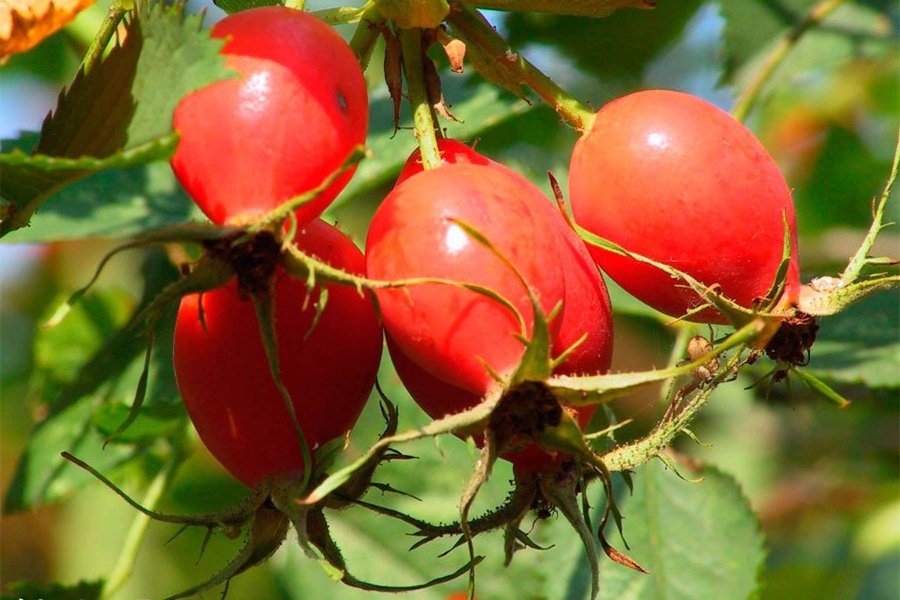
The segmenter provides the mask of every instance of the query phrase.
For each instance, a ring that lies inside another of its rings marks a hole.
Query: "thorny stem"
[[[374,2],[369,1],[363,7],[339,7],[314,11],[311,13],[332,26],[360,22],[369,14],[377,13],[377,9]]]
[[[816,26],[847,0],[824,0],[815,6],[785,34],[768,56],[752,81],[746,86],[736,102],[731,114],[739,121],[744,121],[753,109],[765,84],[771,79],[773,73],[784,60],[805,33],[811,28]]]
[[[886,226],[883,222],[884,211],[898,173],[898,163],[900,163],[900,132],[898,132],[898,140],[893,160],[892,168],[881,197],[875,208],[873,221],[865,238],[859,249],[851,259],[841,276],[845,285],[853,282],[858,278],[862,269],[866,263],[872,248],[880,231]]]
[[[138,513],[131,526],[122,548],[119,559],[109,574],[100,599],[105,600],[112,597],[131,576],[140,549],[152,518],[148,514]],[[162,469],[152,481],[142,502],[142,506],[152,511],[156,507],[171,484],[178,469],[186,458],[185,454],[179,444],[172,452]]]
[[[682,411],[668,421],[661,422],[653,431],[644,438],[636,442],[619,447],[602,456],[602,461],[610,472],[621,472],[634,469],[658,456],[672,441],[695,417],[708,401],[716,386],[712,385],[698,391],[684,407]],[[737,352],[720,371],[720,375],[731,372],[741,359],[741,353]]]
[[[475,43],[485,52],[494,57],[497,68],[504,68],[517,78],[520,83],[529,87],[556,110],[556,112],[580,132],[588,131],[594,117],[594,111],[576,99],[526,59],[519,53],[513,52],[506,41],[484,18],[478,11],[465,4],[460,4],[458,11],[452,12],[449,21],[454,28],[459,30],[471,43]]]
[[[374,48],[379,38],[380,34],[379,28],[376,24],[381,20],[376,9],[366,9],[361,16],[349,44],[355,55],[362,71],[366,71],[368,67]]]
[[[99,64],[110,41],[117,29],[121,20],[128,11],[134,8],[134,3],[127,0],[115,0],[110,6],[97,34],[88,49],[82,62],[81,68],[86,76],[94,67]]]
[[[422,59],[423,50],[422,45],[422,30],[416,28],[400,30],[399,35],[402,51],[402,58],[410,104],[413,112],[414,130],[422,156],[422,162],[425,169],[437,168],[442,163],[436,139],[434,118],[425,83],[424,69]]]

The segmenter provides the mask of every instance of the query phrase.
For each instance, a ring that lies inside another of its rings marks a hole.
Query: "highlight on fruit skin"
[[[247,220],[269,211],[291,199],[315,188],[345,163],[353,150],[365,142],[368,126],[368,97],[364,77],[352,50],[334,29],[310,13],[278,6],[249,9],[226,17],[214,25],[210,35],[226,40],[221,52],[226,58],[226,65],[239,73],[241,78],[219,81],[185,96],[175,109],[173,124],[181,139],[170,164],[178,180],[198,206],[216,224]],[[314,200],[295,211],[300,225],[318,216],[346,185],[354,171],[351,167]]]
[[[598,111],[591,126],[574,145],[569,172],[569,196],[575,221],[590,232],[635,253],[679,269],[748,309],[754,306],[771,290],[784,254],[785,227],[789,233],[790,257],[783,296],[777,300],[780,309],[796,305],[800,288],[796,221],[791,192],[777,165],[751,131],[724,111],[696,96],[674,91],[648,89],[613,100]],[[690,287],[654,266],[593,246],[588,246],[595,261],[620,286],[645,303],[673,317],[682,317],[705,302]],[[689,316],[694,322],[727,323],[718,311],[710,307]]]

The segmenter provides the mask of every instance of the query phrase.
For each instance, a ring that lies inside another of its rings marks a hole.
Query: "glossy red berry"
[[[722,294],[749,309],[772,288],[783,253],[785,222],[789,230],[791,253],[783,304],[796,303],[799,286],[796,223],[791,193],[777,165],[752,133],[734,118],[706,101],[684,93],[654,90],[635,93],[610,102],[598,112],[590,128],[575,144],[570,165],[569,194],[575,219],[582,227],[633,252],[675,267],[709,286],[718,285]],[[657,268],[592,246],[591,254],[604,271],[623,288],[647,304],[667,314],[680,317],[704,302],[696,293]],[[724,323],[724,317],[711,307],[693,316],[691,320]]]
[[[212,36],[226,40],[221,52],[227,57],[226,65],[241,74],[239,79],[220,81],[186,96],[176,108],[173,125],[181,140],[171,163],[176,176],[191,197],[213,222],[220,224],[237,219],[246,219],[270,210],[292,198],[317,187],[344,162],[354,147],[365,142],[368,123],[368,101],[365,81],[352,50],[332,28],[309,13],[277,6],[245,10],[222,19],[212,29]],[[352,173],[348,171],[312,202],[297,210],[298,221],[304,223],[321,213],[346,184]]]
[[[256,487],[265,477],[287,477],[299,475],[304,467],[298,439],[287,409],[271,375],[252,302],[239,294],[235,279],[225,287],[182,299],[175,330],[174,360],[177,383],[189,415],[203,443],[229,472],[250,487]],[[321,297],[318,289],[310,295],[305,281],[292,279],[279,268],[274,287],[275,321],[281,376],[290,394],[301,427],[311,451],[325,443],[346,434],[355,423],[373,387],[382,351],[382,333],[371,299],[346,286],[328,285],[327,301],[315,327],[316,303]],[[294,240],[301,249],[335,266],[360,275],[364,269],[364,257],[351,241],[331,226],[317,219],[302,227]]]
[[[609,368],[612,352],[612,329],[611,308],[604,283],[586,248],[546,198],[534,195],[535,209],[544,212],[547,229],[543,234],[557,239],[560,262],[545,267],[562,271],[565,280],[564,309],[558,332],[553,342],[552,352],[555,357],[575,346],[565,362],[557,367],[556,374],[572,374],[587,375],[603,373]],[[482,400],[481,395],[457,386],[432,374],[403,352],[388,334],[388,347],[397,372],[412,397],[434,419],[474,407]],[[518,182],[522,189],[533,189],[532,184],[514,172],[454,140],[439,140],[438,144],[444,164],[473,164],[487,166]],[[520,473],[551,469],[556,463],[556,458],[532,445],[520,450],[506,453],[503,457],[512,462]],[[417,150],[408,160],[398,180],[398,184],[423,171]],[[592,406],[574,411],[582,427],[586,426],[594,411]]]
[[[485,165],[453,164],[420,173],[391,190],[372,219],[366,245],[367,273],[370,278],[388,280],[430,277],[485,286],[514,304],[526,323],[525,335],[531,336],[533,313],[526,289],[511,266],[469,235],[459,223],[464,223],[487,237],[502,256],[509,260],[536,295],[544,312],[548,315],[564,297],[565,279],[561,270],[546,267],[557,262],[558,250],[555,237],[544,235],[548,228],[546,214],[538,205],[547,201],[534,186],[523,187],[519,179]],[[523,332],[512,311],[493,299],[460,287],[432,283],[379,291],[378,296],[385,327],[402,350],[430,373],[481,396],[494,383],[490,371],[504,377],[518,366],[525,347],[519,338]],[[560,318],[551,321],[554,336],[558,330]]]

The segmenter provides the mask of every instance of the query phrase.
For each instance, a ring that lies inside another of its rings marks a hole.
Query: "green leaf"
[[[182,404],[177,403],[143,407],[134,422],[130,424],[128,428],[116,435],[109,443],[120,444],[151,443],[160,438],[170,437],[176,434],[183,425],[186,415]],[[93,414],[93,423],[102,436],[108,438],[129,418],[131,407],[123,402],[117,402],[99,407]]]
[[[282,5],[285,3],[279,0],[214,0],[215,5],[227,13],[230,14],[258,7]]]
[[[900,321],[896,318],[900,311],[900,295],[895,290],[876,294],[832,317],[821,318],[817,339],[811,350],[810,364],[805,370],[824,380],[848,384],[863,384],[873,388],[900,388]]]
[[[30,582],[17,582],[9,586],[10,594],[2,594],[1,600],[100,600],[104,584],[101,580],[96,582],[81,582],[71,586],[54,583],[50,584],[41,584]]]
[[[688,0],[680,2],[660,2],[653,11],[626,10],[617,12],[605,19],[587,19],[580,17],[553,16],[535,13],[513,13],[505,22],[508,40],[513,48],[529,53],[526,45],[533,44],[551,46],[573,61],[575,67],[599,77],[603,81],[614,79],[637,81],[644,67],[682,33],[685,25],[703,3],[698,0]]]
[[[744,599],[756,596],[765,559],[763,536],[756,517],[738,484],[728,475],[708,466],[687,472],[689,467],[678,465],[686,477],[703,479],[697,483],[685,481],[657,461],[638,468],[634,478],[634,494],[619,501],[625,524],[624,531],[630,550],[625,550],[619,537],[610,533],[608,541],[627,553],[651,573],[646,576],[609,561],[601,561],[601,599],[633,600],[719,598]]]
[[[90,173],[109,168],[119,168],[167,158],[174,151],[176,138],[172,135],[172,115],[176,105],[184,95],[207,84],[236,74],[224,67],[224,58],[218,54],[223,41],[210,38],[207,30],[201,29],[201,16],[185,15],[183,4],[166,5],[151,2],[128,22],[125,43],[114,47],[103,61],[88,73],[80,72],[71,85],[60,97],[56,110],[45,122],[34,155],[26,156],[15,152],[2,158],[0,169],[4,181],[3,196],[14,207],[0,225],[0,235],[27,225],[34,211],[56,190]],[[50,157],[80,160],[59,161]]]
[[[638,8],[648,8],[648,3],[643,0],[476,0],[473,4],[481,8],[487,8],[497,10],[505,10],[523,12],[529,11],[592,17],[606,17],[617,9],[633,7]]]
[[[48,414],[32,431],[5,498],[4,511],[10,513],[26,510],[37,505],[58,499],[93,480],[90,475],[72,466],[59,456],[62,451],[69,451],[106,474],[146,451],[140,447],[122,444],[103,447],[105,436],[95,426],[95,411],[109,400],[131,402],[143,367],[146,340],[129,322],[119,328],[122,316],[116,313],[122,309],[116,293],[104,292],[85,297],[61,324],[54,328],[40,332],[36,341],[39,363],[35,376],[35,387],[43,392],[42,400],[48,405]],[[155,335],[158,348],[151,363],[145,406],[171,405],[179,402],[173,371],[171,351],[175,306],[162,321]],[[178,276],[162,251],[154,251],[148,257],[141,272],[145,280],[145,295],[136,310],[147,304],[164,285]]]
[[[1,239],[4,243],[45,243],[90,237],[125,237],[194,220],[207,220],[184,192],[175,179],[168,164],[159,162],[127,169],[103,171],[84,178],[62,189],[41,206],[38,218],[33,220],[29,227],[16,230]]]

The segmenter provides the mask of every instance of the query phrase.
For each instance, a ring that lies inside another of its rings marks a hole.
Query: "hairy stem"
[[[806,32],[820,23],[847,0],[824,0],[815,6],[785,34],[768,56],[754,78],[744,89],[738,98],[732,111],[732,115],[739,121],[745,121],[757,102],[763,88],[770,79],[775,71]]]
[[[477,10],[463,4],[449,18],[451,25],[465,35],[471,43],[475,43],[486,53],[493,57],[496,67],[506,69],[522,84],[528,86],[539,96],[554,108],[556,112],[576,129],[582,132],[588,130],[594,118],[594,111],[576,99],[526,59],[519,53],[512,51],[505,39],[491,26]]]
[[[644,438],[636,442],[619,447],[602,456],[602,461],[610,472],[621,472],[631,470],[655,458],[669,445],[675,437],[685,429],[707,403],[716,386],[712,385],[701,389],[687,402],[683,409],[670,420],[662,422],[655,427],[653,431]],[[741,359],[741,352],[736,352],[723,368],[719,371],[720,377],[724,374],[731,372]]]
[[[426,87],[423,63],[422,30],[414,28],[399,31],[399,35],[402,51],[402,60],[407,83],[408,95],[413,114],[414,129],[421,153],[424,169],[430,169],[440,166],[441,158],[437,144],[436,129],[432,107],[429,101]]]
[[[121,20],[129,10],[134,8],[133,2],[126,0],[115,0],[110,6],[106,15],[96,36],[90,45],[82,62],[81,68],[86,75],[101,62],[104,53]]]

